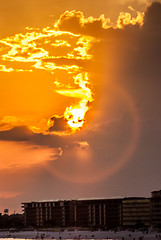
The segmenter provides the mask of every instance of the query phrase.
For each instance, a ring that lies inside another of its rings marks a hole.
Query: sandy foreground
[[[145,232],[135,231],[136,232],[124,231],[120,231],[116,232],[112,231],[77,231],[79,230],[72,231],[68,231],[66,230],[62,232],[46,231],[38,231],[34,230],[36,231],[30,231],[10,232],[8,231],[0,232],[0,238],[6,240],[7,238],[11,240],[12,239],[63,239],[104,239],[133,240],[148,240],[161,239],[161,233],[153,232],[148,232],[150,233]]]

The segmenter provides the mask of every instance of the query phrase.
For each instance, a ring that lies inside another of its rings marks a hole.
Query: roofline
[[[116,198],[118,197],[115,197],[111,198],[88,198],[72,199],[63,199],[49,200],[35,201],[23,202],[20,204],[36,203],[44,203],[59,202],[67,202],[71,201],[69,202],[76,201],[93,201],[106,200],[104,201],[113,200],[132,200],[139,199],[137,200],[142,199],[150,199],[150,197],[146,198],[148,197],[122,197]]]

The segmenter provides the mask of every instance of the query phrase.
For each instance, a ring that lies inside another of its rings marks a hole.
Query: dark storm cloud
[[[10,130],[4,131],[0,131],[0,140],[9,141],[29,141],[34,135],[34,133],[28,129],[28,128],[24,126],[25,127],[16,127]]]
[[[161,3],[159,2],[153,2],[151,6],[146,10],[144,20],[144,27],[145,29],[154,30],[160,31],[161,29]]]
[[[161,67],[161,43],[160,45],[161,39],[161,3],[155,2],[149,7],[147,9],[145,13],[143,26],[133,35],[134,31],[130,32],[128,37],[124,39],[124,45],[122,54],[124,54],[123,59],[124,66],[127,72],[128,73],[139,78],[139,77],[143,77],[139,84],[144,83],[146,76],[147,78],[147,84],[150,80],[151,83],[155,82],[157,84],[158,80],[160,83],[161,70],[160,65]],[[126,34],[126,31],[123,31],[123,34]],[[125,58],[126,55],[126,60]]]
[[[44,135],[41,133],[34,133],[30,130],[25,127],[15,127],[15,128],[5,131],[1,131],[0,134],[0,141],[23,142],[27,144],[28,146],[32,146],[29,148],[35,149],[41,147],[48,146],[46,147],[51,148],[55,149],[55,148],[64,150],[65,149],[72,149],[80,144],[77,141],[77,137],[73,135],[66,136],[59,136],[55,134],[52,135],[48,134]],[[53,126],[48,130],[53,132],[62,131],[66,130],[66,126],[65,128],[66,123],[64,119],[65,118],[60,118],[52,117],[51,121],[53,121]],[[81,137],[80,135],[80,139],[85,142],[85,136]],[[56,157],[60,156],[54,154],[53,156],[53,160],[55,160],[55,156]]]
[[[62,146],[66,143],[63,143],[63,139],[60,137],[56,135],[52,136],[53,135],[44,135],[40,133],[34,133],[30,130],[25,127],[16,127],[10,130],[0,132],[0,140],[5,141],[12,141],[23,142],[27,142],[34,145],[35,144],[41,146],[58,147]]]

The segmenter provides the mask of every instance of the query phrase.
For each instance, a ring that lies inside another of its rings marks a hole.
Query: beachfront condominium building
[[[118,227],[121,223],[122,220],[121,215],[122,217],[121,208],[121,199],[91,199],[89,200],[79,200],[75,202],[75,213],[76,219],[75,217],[76,226],[91,227],[114,228]]]
[[[35,202],[23,203],[23,206],[25,218],[25,224],[26,226],[30,226],[37,227],[35,226],[44,227],[50,227],[54,226],[57,227],[62,226],[60,227],[67,226],[71,226],[75,224],[75,208],[74,201],[43,201],[41,202]]]
[[[27,226],[40,227],[70,227],[68,226],[83,227],[113,229],[118,227],[131,228],[146,228],[150,227],[155,228],[161,228],[161,190],[152,192],[151,198],[137,197],[127,198],[105,199],[91,199],[69,200],[46,201],[38,202],[27,202],[22,204],[23,210],[24,208],[25,224]]]
[[[121,199],[91,199],[85,200],[72,200],[66,201],[66,200],[35,202],[31,202],[23,203],[24,214],[25,218],[25,226],[42,227],[66,227],[70,226],[85,227],[89,227],[116,228],[122,224],[122,214]]]

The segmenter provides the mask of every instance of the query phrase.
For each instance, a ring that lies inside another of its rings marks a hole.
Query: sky
[[[21,202],[63,199],[102,198],[140,196],[150,197],[151,191],[160,189],[161,177],[160,173],[161,165],[161,111],[160,107],[161,93],[161,1],[129,0],[80,0],[27,0],[0,0],[0,7],[0,149],[0,213],[8,207],[9,213],[21,212]]]

